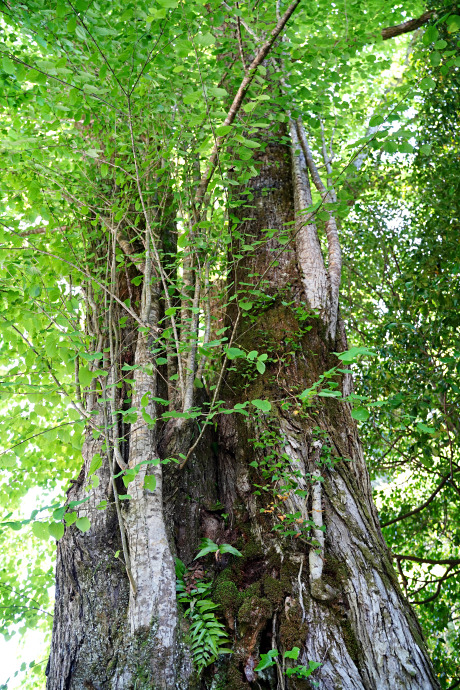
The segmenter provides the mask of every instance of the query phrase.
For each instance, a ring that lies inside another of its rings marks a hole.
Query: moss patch
[[[240,600],[240,594],[234,582],[230,580],[223,580],[217,583],[213,596],[213,600],[218,604],[226,614],[235,612],[238,608]]]
[[[350,622],[348,618],[342,618],[340,622],[341,627],[344,641],[348,652],[352,660],[357,664],[359,660],[360,647],[356,637],[354,633]]]
[[[270,602],[267,598],[262,598],[257,596],[253,596],[245,599],[238,612],[238,618],[241,623],[250,623],[264,619],[269,619],[272,615],[272,606]]]
[[[280,638],[285,648],[289,650],[296,646],[301,648],[307,635],[307,627],[306,623],[302,623],[302,617],[300,605],[297,603],[296,605],[291,607],[288,614],[284,616],[280,628]]]
[[[266,575],[263,580],[263,585],[264,593],[266,597],[270,602],[276,606],[280,604],[284,596],[286,589],[284,581],[278,580],[268,575]]]

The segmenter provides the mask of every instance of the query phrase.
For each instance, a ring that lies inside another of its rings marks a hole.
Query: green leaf
[[[242,309],[247,311],[251,309],[253,305],[253,303],[251,302],[240,302],[239,305],[241,308]]]
[[[62,507],[55,509],[52,514],[54,520],[59,521],[61,521],[63,518],[66,510],[66,506],[62,506]]]
[[[334,353],[341,361],[346,362],[352,362],[356,360],[358,356],[369,356],[373,357],[377,356],[377,354],[365,347],[361,346],[362,347],[353,347],[346,351],[342,353]]]
[[[67,25],[67,30],[71,33],[75,32],[75,30],[77,26],[77,19],[75,15],[73,15],[70,19]]]
[[[216,97],[221,98],[228,96],[228,92],[225,89],[217,87],[208,87],[208,92],[212,95]]]
[[[434,434],[436,433],[436,429],[432,427],[430,427],[425,424],[421,422],[420,422],[416,425],[418,430],[424,433],[430,434]]]
[[[232,546],[228,544],[221,544],[219,547],[219,552],[222,554],[229,553],[236,556],[242,557],[242,553]]]
[[[90,529],[91,525],[90,520],[85,516],[82,517],[77,519],[75,523],[76,527],[82,532],[84,533],[88,531]]]
[[[256,367],[260,374],[264,374],[266,367],[264,363],[264,362],[259,359],[258,358],[256,365]]]
[[[420,83],[420,88],[424,90],[428,90],[433,89],[436,85],[436,83],[434,79],[430,77],[425,77]]]
[[[284,658],[287,658],[297,660],[299,656],[300,650],[301,649],[297,647],[293,647],[292,650],[284,652]]]
[[[213,35],[209,33],[206,33],[201,35],[197,35],[195,38],[196,43],[199,45],[207,47],[215,44],[215,39]]]
[[[384,118],[380,115],[375,115],[370,119],[369,123],[369,127],[377,127],[384,123]]]
[[[87,366],[81,366],[79,369],[79,380],[81,385],[84,386],[88,386],[90,385],[93,378],[92,372],[91,372]]]
[[[266,400],[265,400],[255,399],[257,400],[252,400],[251,403],[258,409],[265,413],[266,413],[270,412],[271,408],[272,407],[270,402]]]
[[[263,671],[265,669],[275,665],[276,663],[275,659],[278,655],[278,650],[272,649],[266,654],[260,654],[261,659],[259,663],[254,670],[257,672]]]
[[[145,489],[151,492],[154,492],[156,487],[156,477],[153,475],[146,475],[144,479],[144,489]]]
[[[64,534],[64,525],[60,522],[49,523],[49,533],[55,540],[59,541],[62,537]]]
[[[177,244],[179,248],[185,248],[188,244],[188,231],[180,235],[178,238]]]
[[[208,554],[218,552],[219,548],[217,544],[208,538],[203,538],[200,545],[202,548],[198,553],[194,560],[195,560]]]
[[[447,19],[448,31],[449,33],[453,33],[459,30],[460,28],[460,16],[458,15],[452,15]]]
[[[192,104],[196,101],[203,95],[201,91],[195,91],[197,92],[187,94],[183,99],[184,103],[184,104],[188,105]]]
[[[327,390],[322,390],[318,392],[318,396],[323,397],[332,397],[337,398],[342,397],[342,393],[338,391],[334,391],[325,389]]]
[[[33,522],[32,527],[32,531],[34,535],[40,539],[46,540],[50,537],[49,527],[48,523],[41,522]]]
[[[206,547],[200,550],[195,558],[195,560],[204,556],[210,553],[215,552],[219,549],[217,548],[213,548],[209,546]]]
[[[358,408],[352,410],[351,415],[355,420],[361,421],[365,421],[369,418],[370,414],[368,410],[366,408],[362,407],[358,407]]]
[[[102,459],[99,453],[96,453],[92,458],[88,472],[88,477],[89,477],[95,473],[102,465]]]
[[[232,128],[232,125],[222,125],[216,128],[216,134],[219,136],[224,136],[231,132]]]
[[[433,26],[430,26],[425,32],[423,36],[423,43],[428,46],[429,45],[433,42],[436,41],[439,35],[439,32],[437,28]]]
[[[4,71],[8,74],[15,74],[16,70],[16,66],[15,64],[9,57],[5,56],[2,60],[2,66]]]
[[[232,360],[239,357],[244,357],[246,356],[244,351],[238,348],[232,347],[231,347],[226,350],[226,354],[228,358],[228,359]]]
[[[413,148],[409,142],[402,142],[398,147],[400,152],[403,153],[411,153],[413,152]]]
[[[69,526],[75,523],[78,517],[78,513],[76,511],[72,512],[71,512],[64,515],[64,519],[67,525]]]

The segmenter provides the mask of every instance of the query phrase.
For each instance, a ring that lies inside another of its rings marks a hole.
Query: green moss
[[[301,648],[307,635],[307,627],[305,623],[302,623],[302,618],[300,606],[301,605],[297,604],[291,607],[287,616],[284,616],[280,627],[280,638],[285,648],[289,650],[296,646]]]
[[[341,627],[344,641],[348,652],[352,660],[356,663],[358,663],[360,650],[359,644],[353,630],[350,622],[347,618],[343,618],[340,622]]]
[[[291,582],[293,579],[297,580],[300,565],[288,560],[285,560],[282,565],[281,570],[280,579],[283,581],[287,581]]]
[[[268,599],[255,596],[245,599],[238,612],[238,618],[241,623],[251,623],[262,618],[269,619],[272,615],[272,605]]]
[[[233,579],[233,575],[232,570],[229,566],[223,570],[223,571],[219,573],[216,579],[216,582],[219,583],[225,581],[232,581]]]
[[[243,679],[242,674],[239,670],[235,665],[231,665],[228,670],[227,675],[225,690],[247,690],[251,687]]]
[[[263,556],[263,551],[261,545],[254,541],[255,540],[251,540],[242,548],[242,552],[244,559],[250,559],[259,558]]]
[[[227,613],[234,612],[237,610],[240,599],[240,594],[234,582],[230,580],[223,580],[217,583],[213,596],[213,600],[220,605],[223,611]]]
[[[325,582],[335,589],[341,589],[342,582],[344,582],[347,578],[347,569],[343,562],[339,561],[339,560],[328,555],[325,561],[323,573],[323,578]]]
[[[282,600],[284,596],[285,588],[285,583],[270,576],[266,575],[263,580],[264,595],[275,605],[278,605]]]
[[[281,556],[275,548],[271,547],[269,551],[268,550],[267,559],[269,564],[271,568],[274,568],[279,571],[281,567],[282,562],[281,560]]]
[[[254,597],[259,597],[261,594],[261,585],[260,581],[253,583],[247,587],[247,588],[240,592],[240,605],[247,599]]]

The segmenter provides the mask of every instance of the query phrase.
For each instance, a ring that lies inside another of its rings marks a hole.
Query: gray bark
[[[283,652],[297,646],[301,648],[300,662],[317,661],[323,664],[313,677],[323,690],[425,690],[438,688],[415,615],[402,595],[378,521],[364,458],[348,403],[319,397],[312,407],[296,413],[274,401],[272,415],[221,415],[215,431],[209,428],[182,471],[173,465],[145,464],[127,490],[132,497],[124,511],[133,575],[139,593],[134,597],[122,562],[113,555],[121,546],[115,510],[97,511],[96,505],[106,494],[109,478],[107,463],[99,469],[100,486],[78,510],[91,516],[92,528],[85,536],[70,526],[58,546],[56,606],[47,688],[51,690],[174,688],[311,688],[310,682],[283,677],[281,664],[276,673],[254,671],[261,654],[275,647]],[[347,349],[343,326],[339,317],[336,339],[332,343],[325,322],[313,315],[307,321],[298,314],[327,305],[327,281],[319,241],[312,226],[296,225],[300,235],[295,249],[272,238],[240,264],[232,278],[238,283],[252,281],[251,274],[266,275],[265,293],[272,298],[253,323],[249,316],[242,318],[234,344],[269,354],[266,373],[244,379],[241,361],[228,371],[222,393],[228,406],[258,397],[278,401],[318,380],[320,374],[338,362],[330,352]],[[188,566],[192,563],[201,536],[236,545],[244,553],[242,559],[202,560],[202,566],[215,581],[214,596],[232,639],[234,654],[218,661],[218,676],[210,668],[199,685],[193,675],[182,623],[175,604],[172,555],[177,553]],[[308,199],[301,198],[292,184],[300,175],[296,157],[273,139],[257,157],[261,170],[248,186],[248,207],[240,207],[242,235],[249,230],[253,239],[263,238],[263,228],[284,230]],[[179,420],[151,431],[140,413],[130,432],[129,465],[183,452],[192,444],[196,428]],[[255,494],[255,485],[265,481],[252,461],[262,462],[271,452],[282,458],[285,473],[297,478],[299,493],[290,490],[279,505],[311,522],[312,530],[292,539],[272,529],[282,521],[270,507],[284,480],[271,485],[274,490]],[[69,500],[81,500],[90,459],[101,445],[88,434],[81,476],[69,493]],[[136,392],[133,404],[158,387],[154,378],[141,369],[136,371]],[[149,364],[151,357],[147,341],[141,335],[137,342],[136,363]],[[218,597],[224,583],[230,581],[236,594],[232,603]],[[143,489],[143,476],[154,472],[158,484],[154,494]],[[340,381],[346,395],[351,389],[348,375]],[[226,508],[227,522],[215,507],[217,500]],[[154,417],[154,406],[149,402],[146,411]]]

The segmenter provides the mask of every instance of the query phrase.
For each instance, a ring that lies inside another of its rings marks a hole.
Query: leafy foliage
[[[224,625],[218,620],[215,611],[219,607],[211,599],[212,582],[202,579],[191,584],[185,579],[186,567],[180,559],[176,559],[176,590],[178,594],[178,601],[185,606],[184,616],[191,622],[188,633],[190,637],[190,647],[196,667],[199,673],[207,666],[214,662],[220,654],[226,654],[232,651],[225,646],[230,641]]]

